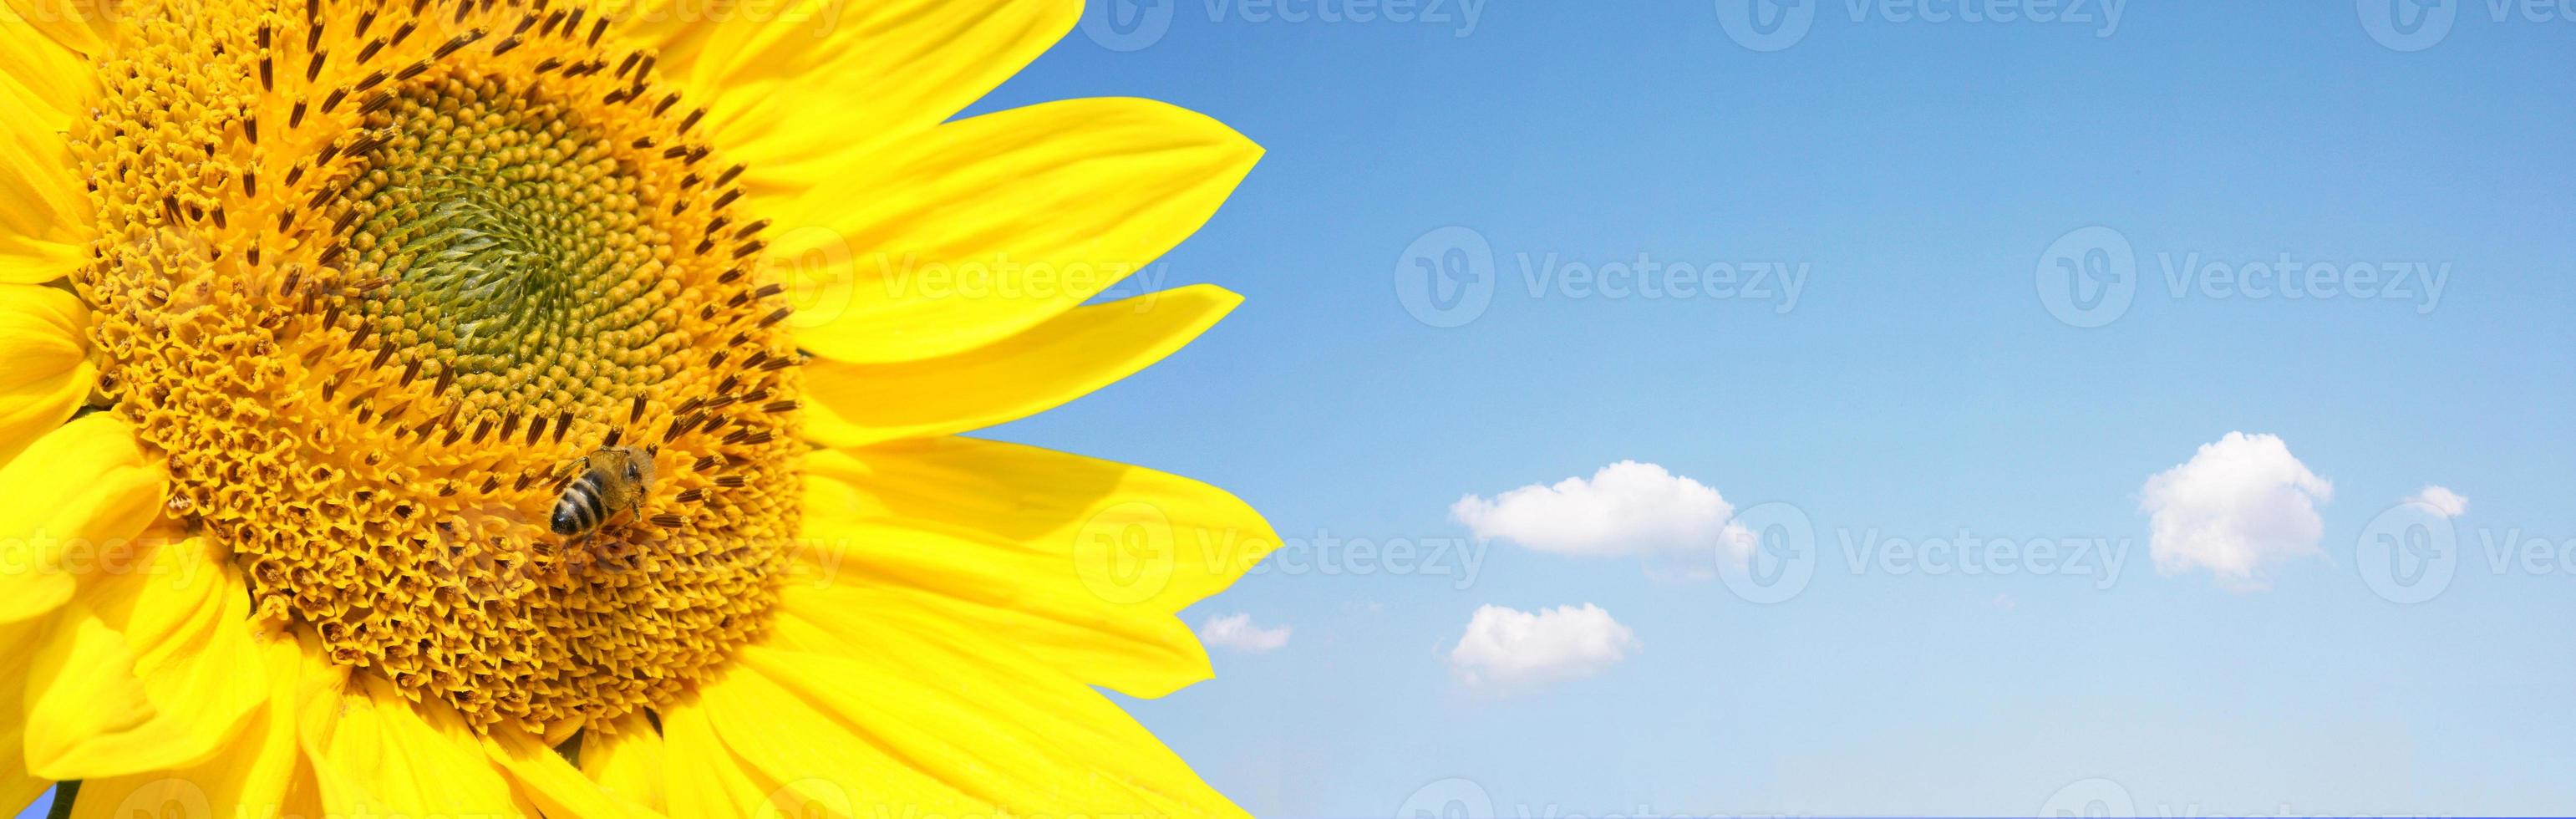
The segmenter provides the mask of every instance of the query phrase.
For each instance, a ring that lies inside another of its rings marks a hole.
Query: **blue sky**
[[[1952,812],[2023,815],[2077,796],[2150,813],[2509,812],[2576,808],[2576,662],[2563,626],[2576,612],[2573,391],[2576,248],[2565,220],[2576,160],[2560,143],[2576,121],[2567,63],[2576,21],[2494,17],[2483,2],[2460,3],[2431,47],[2400,52],[2371,35],[2356,4],[2125,4],[2115,27],[2092,23],[1921,22],[1877,4],[1816,3],[1805,35],[1776,52],[1744,48],[1708,2],[1496,3],[1446,23],[1283,21],[1239,5],[1180,0],[1151,44],[1077,33],[994,97],[991,107],[1106,93],[1169,99],[1232,123],[1271,151],[1223,213],[1156,271],[1171,283],[1220,282],[1250,298],[1234,318],[1158,369],[998,435],[1200,476],[1253,500],[1310,559],[1260,573],[1191,613],[1293,630],[1285,646],[1259,654],[1215,649],[1218,679],[1133,709],[1221,787],[1261,815],[1388,815],[1469,782],[1502,815]],[[1786,502],[1812,522],[1819,560],[1802,591],[1770,606],[1631,558],[1569,556],[1492,540],[1476,573],[1325,572],[1321,539],[1466,540],[1454,501],[1582,475],[1630,458],[1701,481],[1738,509]],[[2232,431],[2272,435],[2331,488],[2312,555],[2280,561],[2263,590],[2228,589],[2207,570],[2157,573],[2144,484]],[[1631,630],[1638,648],[1587,677],[1503,691],[1464,682],[1450,655],[1481,605],[1532,611],[1591,603]],[[1807,265],[1799,299],[1618,298],[1529,285],[1520,256],[1574,261]],[[1845,543],[1883,538],[2075,539],[2125,544],[2127,564],[2107,585],[2096,575],[1852,570]],[[2448,585],[2411,605],[2375,593],[2360,557],[2375,518],[2429,484],[2465,495]],[[2269,266],[2292,261],[2448,272],[2441,294],[2329,299],[2172,292],[2165,262]],[[2042,254],[2088,225],[2112,228],[2135,258],[2132,303],[2102,327],[2069,327],[2038,296]],[[1457,225],[1493,248],[1491,301],[1462,326],[1419,321],[1396,294],[1418,239]],[[2517,530],[2560,554],[2533,566],[2487,553]]]
[[[2576,243],[2565,219],[2576,179],[2573,20],[2462,1],[2412,35],[2362,25],[2374,3],[2230,4],[2078,3],[2090,22],[1923,21],[1888,3],[1807,0],[1804,30],[1729,30],[1732,2],[1477,3],[1441,0],[1445,21],[1350,20],[1348,0],[1157,0],[1134,35],[1095,20],[977,110],[1078,96],[1143,95],[1210,113],[1263,143],[1270,154],[1208,227],[1146,274],[1161,286],[1216,282],[1249,297],[1233,318],[1161,366],[1059,410],[990,434],[1207,479],[1256,503],[1294,544],[1285,557],[1189,613],[1291,630],[1273,650],[1213,649],[1218,678],[1132,710],[1222,789],[1259,815],[1381,816],[1450,800],[1516,817],[1908,812],[2017,814],[2094,800],[2147,813],[2493,813],[2576,809],[2575,555]],[[1811,575],[1776,603],[1646,558],[1474,535],[1451,504],[1580,476],[1632,459],[1716,490],[1731,510],[1802,518],[1813,537],[1770,542],[1756,558],[1806,554]],[[2198,568],[2159,573],[2146,484],[2234,431],[2276,436],[2331,498],[2179,499],[2182,509],[2313,508],[2320,528],[2261,570],[2259,590]],[[1536,612],[1590,604],[1628,632],[1618,656],[1516,684],[1471,679],[1456,651],[1481,606]],[[1960,536],[2094,544],[2125,563],[2002,575],[1889,564],[1850,545]],[[1799,293],[1686,298],[1584,291],[1565,272],[1637,263],[1799,272]],[[2449,531],[2451,576],[2436,587],[2375,588],[2370,543],[2393,519]],[[2368,298],[2211,291],[2284,255],[2350,290],[2354,268],[2407,271],[2413,290]],[[1426,293],[1415,255],[1446,266],[1461,235],[1489,247],[1482,309],[1410,310],[1400,292]],[[2130,258],[2127,304],[2069,313],[2043,303],[2059,255],[2096,282]],[[2468,498],[2465,514],[2381,517],[2429,484]],[[1416,544],[1418,566],[1361,565],[1339,539]],[[2536,538],[2542,557],[2498,551]]]

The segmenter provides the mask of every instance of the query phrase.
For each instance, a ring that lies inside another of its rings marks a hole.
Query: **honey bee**
[[[648,495],[655,473],[653,454],[647,448],[607,445],[568,464],[566,470],[579,472],[557,499],[551,518],[551,529],[555,534],[568,537],[590,533],[618,514],[639,509]]]

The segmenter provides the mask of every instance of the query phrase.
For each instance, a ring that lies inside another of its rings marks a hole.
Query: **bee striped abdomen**
[[[618,515],[639,509],[650,491],[655,469],[652,450],[610,444],[574,462],[581,473],[559,495],[551,516],[551,530],[558,535],[569,537],[593,532]]]
[[[601,475],[597,470],[588,470],[577,478],[560,496],[551,516],[551,530],[558,535],[569,536],[585,533],[597,528],[609,515],[602,496]]]

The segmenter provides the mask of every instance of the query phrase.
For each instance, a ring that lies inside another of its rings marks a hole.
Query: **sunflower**
[[[1258,159],[1259,148],[1207,117],[1140,99],[1079,99],[960,119],[954,116],[1068,32],[1081,11],[1076,0],[654,0],[608,8],[567,0],[133,0],[78,7],[0,0],[0,666],[0,804],[22,805],[59,781],[75,815],[157,816],[860,815],[888,817],[1237,814],[1101,690],[1154,698],[1211,675],[1206,655],[1176,613],[1234,581],[1277,540],[1255,512],[1225,492],[1165,473],[956,435],[1042,411],[1131,374],[1186,344],[1239,301],[1205,285],[1099,303],[1102,293],[1200,227]],[[609,454],[641,458],[634,472],[593,472]]]

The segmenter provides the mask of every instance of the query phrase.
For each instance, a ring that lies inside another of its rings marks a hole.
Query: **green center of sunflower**
[[[776,286],[757,280],[761,223],[737,211],[736,175],[690,135],[700,116],[653,79],[651,55],[618,50],[598,16],[543,2],[375,3],[229,0],[233,8],[132,8],[137,34],[102,64],[99,116],[73,135],[102,232],[76,286],[94,310],[108,397],[170,465],[173,519],[227,547],[244,570],[260,614],[314,634],[338,664],[387,677],[412,698],[448,702],[477,726],[510,723],[553,736],[678,698],[765,629],[798,516],[797,361]]]
[[[369,131],[394,135],[368,146],[362,157],[366,172],[349,187],[349,271],[362,280],[395,273],[365,308],[392,343],[454,371],[458,386],[490,408],[531,405],[557,395],[588,406],[620,406],[666,376],[661,364],[682,343],[662,319],[678,288],[661,288],[672,272],[654,253],[674,242],[666,227],[644,212],[644,182],[626,172],[607,135],[583,124],[575,112],[541,94],[517,92],[495,78],[472,83],[454,76],[393,94],[365,123]]]

